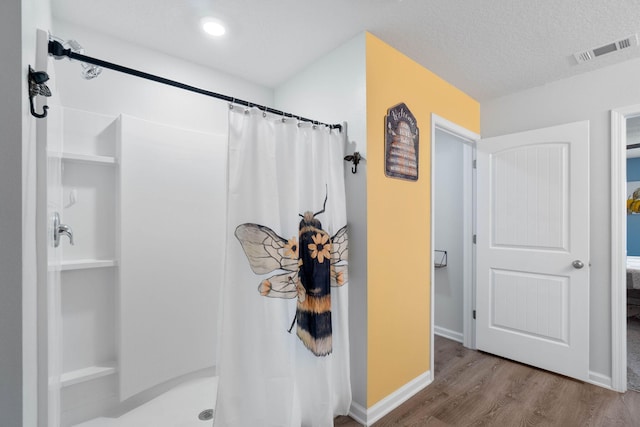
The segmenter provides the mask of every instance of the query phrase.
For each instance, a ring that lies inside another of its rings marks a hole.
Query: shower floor
[[[199,420],[198,416],[203,410],[215,407],[218,381],[218,377],[207,377],[190,381],[176,387],[148,402],[128,412],[117,418],[100,417],[77,425],[74,427],[139,427],[143,426],[166,427],[197,427],[210,426],[212,422]]]

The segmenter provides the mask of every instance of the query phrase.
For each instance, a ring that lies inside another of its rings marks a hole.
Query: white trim
[[[626,331],[626,211],[626,151],[626,119],[640,114],[640,104],[611,110],[611,271],[611,301],[612,373],[610,387],[619,392],[625,392],[627,388]]]
[[[446,328],[434,325],[434,334],[442,337],[447,338],[460,343],[463,343],[464,339],[463,333],[450,330]]]
[[[370,426],[405,402],[427,386],[434,380],[429,370],[409,382],[392,393],[368,409],[353,400],[349,412],[349,416],[356,421],[366,427]]]
[[[431,371],[427,371],[410,381],[366,410],[366,421],[365,426],[370,426],[390,412],[398,407],[421,390],[430,384],[433,380],[431,373]]]
[[[612,110],[611,115],[611,294],[612,328],[611,332],[612,342],[612,373],[611,384],[614,389],[622,392],[626,391],[626,339],[622,339],[624,329],[626,334],[626,315],[625,319],[625,325],[621,325],[620,318],[621,306],[623,302],[626,310],[626,299],[621,296],[621,290],[619,284],[626,282],[626,274],[625,267],[620,265],[626,256],[626,250],[624,246],[626,242],[626,223],[625,218],[621,218],[623,204],[627,194],[622,195],[623,184],[622,180],[626,181],[626,156],[622,160],[626,129],[626,117],[618,111]],[[624,354],[625,360],[620,356]]]
[[[476,142],[480,139],[480,135],[470,131],[432,112],[431,117],[431,219],[435,217],[434,203],[435,185],[435,132],[436,128],[448,133],[469,143],[464,145],[472,150],[464,149],[464,163],[468,163],[468,168],[464,168],[465,172],[463,178],[465,183],[471,182],[471,189],[466,184],[463,190],[466,203],[464,207],[465,211],[464,216],[463,233],[469,237],[463,241],[463,256],[468,262],[464,260],[463,283],[463,346],[470,348],[475,348],[475,324],[471,314],[475,304],[474,291],[474,283],[475,261],[473,244],[471,240],[475,227],[475,204],[474,200],[475,194],[475,175],[471,169],[474,156]],[[431,302],[430,313],[431,317],[430,336],[430,371],[434,373],[434,345],[433,347],[435,328],[434,321],[435,285],[435,277],[433,259],[430,263]],[[431,248],[435,248],[435,234],[434,221],[432,220],[430,225],[431,241]]]
[[[612,389],[612,378],[608,376],[598,373],[589,370],[588,380],[585,382],[608,389]],[[625,376],[625,388],[626,386],[626,374]]]
[[[52,239],[49,235],[48,201],[47,162],[46,146],[51,143],[51,128],[54,117],[58,117],[55,112],[49,112],[49,118],[40,122],[35,126],[36,136],[36,235],[37,301],[23,300],[23,333],[27,331],[24,322],[36,321],[38,325],[36,343],[31,337],[23,342],[23,426],[40,426],[49,425],[49,421],[57,419],[59,408],[55,402],[60,399],[60,388],[53,382],[52,386],[48,386],[51,377],[56,374],[55,369],[51,371],[50,354],[57,349],[51,349],[52,334],[51,319],[46,313],[52,297],[48,281],[48,249]],[[49,32],[37,28],[35,70],[52,72],[52,64],[48,54]],[[37,356],[36,372],[32,372],[33,361],[28,360],[32,354]],[[33,382],[34,373],[37,381]]]
[[[463,269],[463,322],[462,343],[464,347],[475,349],[475,325],[472,313],[475,307],[474,289],[475,263],[475,259],[473,239],[475,232],[475,170],[473,166],[475,155],[475,139],[468,144],[463,144],[463,212],[463,234],[464,238],[463,247],[463,258],[464,262]]]
[[[352,401],[351,406],[349,412],[349,416],[354,420],[362,425],[367,426],[367,410],[361,405],[356,402]]]

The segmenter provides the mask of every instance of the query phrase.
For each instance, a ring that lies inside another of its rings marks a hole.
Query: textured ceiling
[[[640,48],[633,47],[577,65],[571,54],[609,43],[640,31],[640,0],[320,0],[51,0],[55,18],[92,28],[97,31],[211,67],[269,87],[275,87],[318,58],[365,30],[370,32],[478,100],[483,101],[640,56]],[[229,28],[228,35],[219,41],[202,34],[198,26],[200,17],[214,15],[226,21]],[[99,57],[99,53],[87,48],[87,55]]]

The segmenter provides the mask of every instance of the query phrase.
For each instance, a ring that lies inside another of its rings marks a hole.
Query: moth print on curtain
[[[348,282],[348,238],[346,225],[339,229],[332,238],[323,228],[316,216],[324,212],[324,208],[315,214],[309,211],[298,215],[303,218],[300,222],[298,240],[295,236],[288,240],[280,236],[267,226],[251,223],[240,224],[236,229],[235,235],[240,242],[253,272],[258,275],[267,274],[277,270],[285,271],[262,281],[257,288],[261,296],[291,299],[297,297],[296,317],[297,325],[297,335],[308,349],[316,356],[325,356],[332,352],[331,301],[330,286],[342,286]]]

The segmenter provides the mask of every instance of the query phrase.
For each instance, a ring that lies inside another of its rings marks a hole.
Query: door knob
[[[53,216],[53,233],[54,247],[58,247],[60,244],[60,235],[66,235],[69,239],[71,245],[74,245],[73,232],[71,228],[67,225],[60,223],[60,216],[56,211]]]
[[[572,263],[572,266],[577,269],[582,269],[584,267],[584,263],[582,261],[578,260],[574,260]]]

